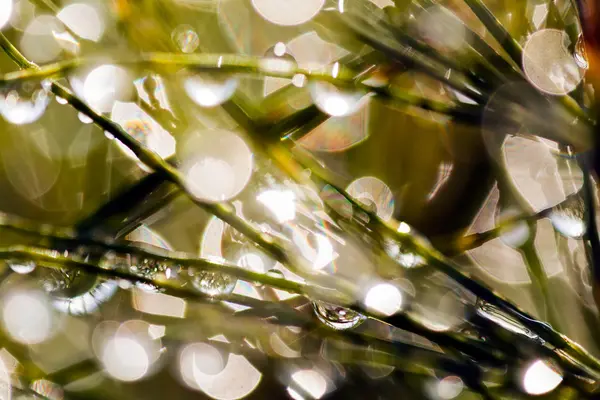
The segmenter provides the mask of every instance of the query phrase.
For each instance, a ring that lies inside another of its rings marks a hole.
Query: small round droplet
[[[335,117],[347,116],[359,110],[364,103],[363,100],[365,97],[363,92],[343,88],[339,88],[328,82],[318,82],[309,84],[309,90],[312,98],[315,104],[319,109],[328,114]]]
[[[230,275],[217,272],[208,272],[204,271],[194,275],[192,278],[192,285],[200,292],[211,297],[216,296],[229,295],[233,290],[237,282],[236,278]]]
[[[199,39],[198,35],[191,26],[187,25],[180,25],[173,31],[172,38],[173,40],[183,53],[192,53],[198,48],[199,44]]]
[[[58,103],[62,105],[64,105],[68,103],[69,102],[65,99],[61,97],[57,96],[55,98],[57,102]]]
[[[0,89],[0,113],[8,122],[19,125],[32,123],[41,117],[45,111],[49,102],[48,86],[38,82],[28,81],[6,85]]]
[[[81,122],[85,124],[89,124],[93,122],[93,121],[90,117],[85,114],[81,112],[78,113],[78,118]]]
[[[325,302],[321,301],[315,301],[313,304],[313,308],[317,318],[327,326],[336,330],[345,330],[357,327],[359,325],[366,320],[365,316],[349,309]]]
[[[19,274],[29,274],[35,269],[36,265],[33,261],[8,261],[7,263],[11,269],[13,271]]]
[[[223,103],[229,99],[235,92],[238,86],[238,82],[237,78],[226,75],[221,75],[198,74],[188,76],[184,79],[183,86],[187,94],[194,102],[203,107],[214,107]]]
[[[574,58],[578,66],[583,69],[589,69],[589,64],[586,50],[583,35],[579,35],[579,37],[575,47]]]

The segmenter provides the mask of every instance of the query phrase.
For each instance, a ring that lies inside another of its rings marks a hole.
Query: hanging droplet
[[[49,85],[43,82],[42,83],[29,80],[19,83],[9,84],[0,89],[0,113],[8,122],[19,125],[32,123],[41,117],[46,109],[49,102]]]
[[[62,105],[64,105],[68,103],[69,102],[65,99],[61,97],[57,96],[55,98],[57,102],[58,103]]]
[[[587,54],[585,46],[585,41],[582,34],[580,34],[575,47],[574,58],[578,66],[583,69],[589,69],[589,64]]]
[[[552,224],[557,231],[564,236],[577,239],[582,237],[586,231],[586,226],[584,216],[585,205],[581,196],[574,196],[560,205],[550,212],[549,217]]]
[[[192,285],[200,292],[211,297],[216,296],[221,296],[230,294],[233,290],[237,282],[236,278],[230,275],[217,272],[208,272],[205,271],[194,274],[192,278]]]
[[[7,261],[7,263],[11,269],[13,271],[19,274],[29,274],[35,269],[36,265],[33,261]]]
[[[187,94],[194,102],[203,107],[213,107],[221,104],[228,100],[235,92],[238,86],[238,79],[229,75],[220,75],[199,74],[195,75],[190,75],[184,78],[183,86]]]
[[[313,301],[313,308],[317,318],[327,326],[336,330],[345,330],[357,327],[359,325],[366,320],[365,316],[349,309],[325,302],[321,301]]]
[[[173,31],[172,35],[172,39],[183,53],[192,53],[198,48],[199,44],[199,39],[198,35],[191,26],[187,25],[180,25]]]
[[[364,92],[343,88],[339,88],[328,82],[315,82],[308,85],[312,99],[319,109],[328,114],[335,117],[347,116],[359,110],[365,103],[366,98]]]
[[[275,278],[284,279],[285,277],[283,273],[283,272],[276,268],[273,268],[266,272],[267,275]]]
[[[525,336],[533,340],[543,343],[544,341],[535,333],[515,319],[507,314],[497,307],[479,298],[476,304],[476,312],[479,316],[489,320],[495,323],[503,328],[515,333]]]
[[[409,269],[416,268],[424,266],[426,262],[423,257],[413,252],[407,251],[401,248],[400,244],[396,241],[392,239],[385,239],[383,243],[383,248],[387,255],[397,263],[403,267]]]
[[[87,115],[81,112],[78,113],[78,118],[81,122],[85,124],[89,124],[93,122],[92,118],[91,118]]]

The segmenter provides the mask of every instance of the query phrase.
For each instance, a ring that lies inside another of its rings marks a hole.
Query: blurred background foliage
[[[508,136],[495,158],[480,124],[465,124],[436,113],[389,103],[373,97],[355,115],[329,118],[296,142],[297,153],[309,151],[325,165],[340,186],[346,187],[359,177],[376,177],[391,191],[394,217],[415,227],[472,274],[535,316],[546,321],[599,356],[598,314],[591,296],[591,283],[582,241],[557,234],[547,217],[459,255],[462,236],[492,229],[503,215],[535,212],[557,205],[581,188],[582,178],[578,165],[556,155],[562,150],[553,143],[506,131]],[[319,15],[304,24],[289,26],[276,25],[259,14],[249,0],[121,0],[76,2],[91,6],[103,28],[99,40],[80,38],[76,42],[56,32],[69,32],[55,14],[75,2],[52,0],[16,0],[10,22],[3,32],[32,61],[42,64],[74,57],[100,57],[107,60],[132,57],[143,52],[216,53],[266,56],[281,42],[299,65],[326,65],[349,55],[368,54],[370,47],[343,32],[330,31],[326,16]],[[160,317],[143,311],[141,290],[119,290],[105,305],[87,316],[64,316],[60,333],[44,343],[28,346],[13,345],[8,351],[19,360],[18,351],[45,375],[59,371],[59,379],[84,378],[86,369],[95,374],[80,385],[86,390],[66,391],[65,398],[185,398],[202,397],[231,398],[224,389],[196,391],[177,381],[174,365],[181,363],[177,347],[223,333],[234,344],[247,327],[241,320],[230,324],[225,333],[189,318],[164,321]],[[52,99],[43,115],[31,124],[16,125],[0,119],[0,211],[64,227],[76,224],[148,174],[95,124],[83,123],[77,112]],[[284,398],[288,365],[319,365],[335,383],[328,386],[328,395],[343,398],[448,398],[424,390],[431,382],[386,371],[381,367],[343,367],[315,358],[262,357],[260,347],[247,356],[263,377],[256,389],[248,391],[248,398]],[[91,339],[99,322],[138,320],[167,327],[155,376],[132,383],[120,383],[95,372]],[[174,115],[179,125],[168,132],[177,140],[176,157],[184,156],[197,132],[209,129],[225,129],[247,134],[223,108],[200,108],[182,91],[180,74],[172,67],[154,71],[160,77],[158,94],[167,100],[165,119]],[[553,6],[569,16],[570,1],[520,0],[488,0],[484,2],[521,46],[536,30],[567,27],[573,52],[579,30],[552,18]],[[175,250],[199,254],[202,239],[211,216],[180,195],[144,223]],[[308,87],[292,87],[287,79],[240,75],[238,93],[255,108],[260,121],[275,121],[311,103]],[[443,101],[454,101],[456,93],[411,66],[373,55],[372,68],[408,92]],[[455,310],[450,282],[425,268],[405,272],[425,315],[444,320],[446,307]],[[379,18],[391,18],[416,35],[441,34],[451,39],[454,31],[445,31],[433,20],[415,24],[419,9],[412,1],[373,0],[368,4],[346,0],[346,7],[361,7]],[[503,56],[508,57],[462,0],[440,1]],[[147,96],[147,69],[132,69],[130,97],[122,100],[142,104]],[[545,278],[538,286],[528,270],[526,252],[519,243],[524,235],[535,251]],[[432,43],[463,66],[471,65],[469,55],[449,42],[441,43]],[[208,318],[215,305],[187,303],[187,314]],[[122,216],[104,221],[101,229],[116,235],[125,224]],[[32,239],[13,233],[1,234],[3,244],[26,243]],[[215,386],[243,386],[247,376],[232,376]],[[5,279],[3,290],[22,283],[26,276],[12,274]],[[294,13],[298,3],[281,1],[281,18]],[[8,72],[16,69],[10,58],[0,56],[0,71]],[[154,197],[162,198],[175,189],[166,182]],[[567,389],[550,394],[558,399],[571,397]],[[456,399],[478,398],[466,388]],[[277,327],[280,336],[295,335],[292,329]],[[337,1],[327,1],[323,9],[340,7]],[[79,283],[78,293],[89,289],[90,283]],[[311,340],[298,340],[306,351]],[[56,25],[55,34],[46,27]],[[69,29],[80,30],[76,22]],[[297,352],[292,344],[286,351]]]

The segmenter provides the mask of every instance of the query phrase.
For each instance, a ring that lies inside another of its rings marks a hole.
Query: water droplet
[[[312,99],[319,109],[328,114],[335,117],[347,116],[359,110],[364,103],[366,98],[364,93],[359,91],[343,88],[339,88],[328,82],[315,82],[308,85]]]
[[[577,239],[582,237],[586,231],[586,226],[584,216],[585,205],[581,196],[575,196],[570,199],[550,212],[549,217],[552,224],[557,231],[564,236]]]
[[[57,96],[55,98],[57,102],[58,103],[62,105],[64,105],[68,103],[69,102],[65,99],[61,97]]]
[[[184,80],[183,86],[187,94],[194,102],[203,107],[213,107],[221,104],[228,100],[235,92],[238,86],[238,79],[227,75],[220,75],[199,74],[187,76]]]
[[[385,239],[383,243],[383,248],[387,255],[397,263],[403,267],[409,269],[420,267],[424,266],[426,263],[424,258],[417,254],[403,249],[398,242],[392,239]]]
[[[585,46],[585,41],[582,34],[581,36],[580,34],[575,47],[574,58],[578,66],[583,69],[589,69],[589,64],[587,54]]]
[[[85,124],[89,124],[93,122],[92,118],[91,118],[87,115],[81,112],[78,113],[78,118],[81,122]]]
[[[279,278],[281,279],[285,278],[285,277],[282,271],[281,271],[278,269],[274,268],[267,271],[267,275],[275,278]]]
[[[349,309],[325,302],[321,301],[315,301],[313,304],[313,308],[317,318],[327,326],[336,330],[345,330],[357,327],[359,325],[366,320],[365,316]]]
[[[524,326],[518,321],[501,310],[497,307],[478,298],[476,306],[477,308],[476,313],[480,316],[489,320],[510,331],[527,337],[537,341],[543,342],[543,340],[536,334],[528,328]]]
[[[217,272],[211,272],[203,271],[195,274],[192,278],[192,285],[200,292],[209,296],[218,296],[227,295],[231,293],[235,287],[237,280],[236,278],[230,275]]]
[[[35,269],[36,265],[33,261],[7,261],[7,263],[11,269],[15,272],[19,274],[29,274]]]
[[[172,38],[176,45],[180,48],[182,52],[187,53],[192,53],[198,48],[199,44],[199,39],[198,35],[191,26],[187,25],[180,25],[173,31]]]
[[[48,86],[38,82],[28,81],[20,83],[10,84],[0,89],[0,113],[8,122],[19,125],[32,123],[41,117],[47,107],[49,100]]]

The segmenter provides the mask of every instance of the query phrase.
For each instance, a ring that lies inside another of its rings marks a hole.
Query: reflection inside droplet
[[[199,39],[198,35],[192,27],[188,25],[180,25],[173,31],[172,36],[173,40],[182,52],[187,53],[192,53],[198,48],[199,44]]]
[[[236,278],[230,275],[216,272],[200,271],[202,272],[195,273],[192,279],[192,284],[199,292],[212,297],[217,296],[221,296],[229,294],[233,291],[237,282]]]
[[[329,327],[336,330],[344,330],[356,327],[366,320],[366,317],[356,312],[349,309],[322,301],[316,301],[312,303],[314,311],[319,320]]]

